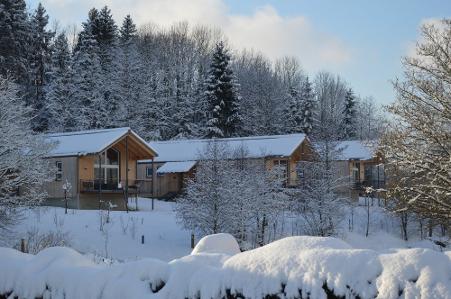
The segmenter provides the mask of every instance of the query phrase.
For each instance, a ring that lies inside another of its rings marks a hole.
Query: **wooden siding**
[[[50,182],[44,183],[44,188],[47,193],[49,198],[64,198],[64,191],[62,187],[66,180],[73,186],[68,194],[68,197],[76,197],[78,190],[77,167],[77,157],[60,157],[58,158],[50,158],[48,159],[51,166],[56,168],[56,162],[62,162],[62,177],[60,181],[56,181],[56,177]]]
[[[94,178],[94,168],[95,160],[99,158],[96,156],[90,155],[92,156],[85,156],[79,157],[79,180],[93,180]]]

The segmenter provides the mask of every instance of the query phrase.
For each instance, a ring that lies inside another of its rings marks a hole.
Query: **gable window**
[[[62,179],[62,161],[56,161],[56,176],[55,180],[57,181],[61,181]]]
[[[152,178],[153,176],[153,168],[151,165],[150,167],[146,167],[146,177],[148,178]]]
[[[110,148],[101,154],[101,164],[100,166],[98,157],[95,161],[94,168],[95,176],[96,180],[103,179],[105,184],[117,185],[119,182],[119,168],[120,154],[116,149]]]
[[[286,160],[274,160],[274,168],[278,171],[278,175],[279,179],[284,179],[284,180],[288,178],[288,161]]]

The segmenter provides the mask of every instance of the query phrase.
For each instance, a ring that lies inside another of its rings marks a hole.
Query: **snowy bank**
[[[234,240],[229,234],[217,234],[204,239],[192,254],[168,263],[153,259],[145,259],[133,262],[109,265],[97,264],[87,257],[71,249],[58,247],[47,249],[34,256],[6,248],[0,248],[0,291],[0,295],[11,295],[20,298],[169,298],[263,298],[270,294],[274,298],[326,298],[330,295],[367,298],[451,298],[451,255],[427,249],[402,249],[379,252],[365,249],[355,249],[340,239],[301,236],[286,238],[254,250],[235,254]]]

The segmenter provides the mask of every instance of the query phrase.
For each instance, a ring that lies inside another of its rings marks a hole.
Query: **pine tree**
[[[120,85],[117,71],[120,67],[120,52],[118,46],[118,31],[110,10],[106,5],[100,11],[94,8],[89,11],[87,20],[82,24],[83,28],[79,35],[77,44],[75,48],[75,53],[81,52],[79,50],[83,47],[83,43],[92,43],[91,39],[95,41],[98,61],[101,68],[99,80],[96,82],[98,91],[101,95],[101,101],[95,101],[102,105],[105,115],[100,118],[103,119],[102,127],[114,127],[119,125],[117,116],[120,114]]]
[[[127,15],[124,19],[122,26],[119,31],[120,33],[120,38],[119,38],[122,45],[127,44],[137,39],[137,33],[136,26],[133,21],[130,15]]]
[[[107,107],[108,103],[104,101],[104,97],[99,86],[104,78],[102,76],[102,71],[100,63],[98,46],[94,36],[89,34],[89,28],[85,28],[83,35],[83,40],[79,42],[78,49],[74,54],[73,59],[73,93],[76,112],[73,117],[78,117],[76,121],[78,129],[83,129],[104,128],[109,117]]]
[[[100,86],[103,97],[103,100],[109,116],[103,126],[106,127],[117,127],[117,119],[120,112],[121,100],[119,96],[119,87],[120,83],[117,74],[117,70],[120,66],[120,55],[118,47],[118,30],[110,10],[106,5],[99,11],[96,24],[98,24],[97,31],[92,33],[98,44],[99,52],[99,56],[103,79]]]
[[[313,128],[314,124],[314,118],[315,100],[313,90],[310,82],[309,81],[308,77],[306,77],[302,85],[301,96],[303,100],[302,114],[302,132],[308,135],[312,133]]]
[[[223,42],[219,42],[216,46],[209,72],[209,76],[206,82],[206,94],[210,115],[207,122],[206,137],[230,137],[235,135],[241,120],[238,109],[238,103],[239,99],[237,93],[233,73],[230,67],[230,57],[225,47]]]
[[[28,63],[29,46],[29,42],[31,35],[26,9],[26,5],[24,0],[0,0],[0,74],[4,77],[8,76],[13,79],[18,83],[22,85],[29,84]]]
[[[352,88],[348,89],[345,96],[345,100],[343,114],[344,115],[342,123],[342,127],[343,137],[346,139],[351,139],[356,137],[356,114],[355,105],[356,103],[354,94]]]
[[[47,99],[46,108],[49,114],[49,118],[48,129],[53,132],[66,131],[72,130],[76,127],[76,123],[74,122],[75,106],[73,95],[74,89],[72,82],[73,77],[71,66],[71,56],[67,39],[64,33],[60,33],[57,37],[54,43],[49,76],[50,81],[47,90]]]
[[[294,87],[290,87],[288,94],[287,104],[287,108],[285,110],[286,122],[285,129],[287,133],[294,133],[303,132],[303,116],[304,118],[303,108],[304,104],[300,94],[299,90]]]
[[[144,118],[142,117],[143,107],[142,99],[144,94],[142,75],[143,68],[141,63],[137,46],[137,33],[135,24],[129,15],[127,14],[120,29],[119,46],[119,57],[121,62],[118,66],[117,73],[119,88],[118,99],[119,97],[119,106],[117,110],[117,119],[121,122],[117,125],[131,127],[137,132],[143,132],[145,127],[144,124]]]
[[[29,105],[33,108],[35,116],[33,123],[33,127],[35,131],[45,131],[48,127],[48,120],[49,116],[47,112],[45,104],[46,102],[45,88],[48,83],[48,73],[50,64],[51,48],[51,41],[55,34],[55,33],[46,29],[49,18],[44,7],[40,2],[31,19],[31,31],[32,35],[30,65],[31,63],[31,74],[34,84],[33,94],[28,97],[30,102]]]

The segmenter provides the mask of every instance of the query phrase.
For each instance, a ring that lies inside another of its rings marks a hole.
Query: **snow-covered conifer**
[[[76,110],[77,104],[74,100],[74,94],[75,90],[73,84],[73,75],[71,65],[71,56],[67,39],[65,34],[61,33],[56,37],[53,47],[53,51],[51,59],[51,64],[49,74],[49,83],[47,87],[47,100],[45,108],[49,116],[48,129],[53,132],[69,131],[74,129],[78,126],[76,122],[78,110]]]
[[[213,56],[208,78],[206,82],[206,96],[208,104],[208,118],[206,132],[206,137],[230,137],[236,135],[241,119],[239,113],[238,103],[239,99],[237,94],[236,85],[233,73],[230,66],[230,56],[223,42],[219,42],[216,46]]]
[[[355,108],[356,102],[354,93],[352,89],[351,88],[347,90],[344,101],[345,101],[344,105],[342,127],[343,138],[346,139],[351,139],[356,137],[356,113]]]
[[[54,37],[55,33],[47,29],[48,21],[49,17],[46,13],[45,9],[40,2],[31,17],[31,29],[32,39],[30,45],[30,50],[31,55],[30,59],[31,69],[31,75],[33,82],[32,94],[27,95],[29,105],[34,109],[33,113],[35,116],[33,120],[33,127],[35,131],[44,131],[48,129],[49,116],[46,107],[46,93],[49,76],[49,72],[51,61],[51,41]]]

